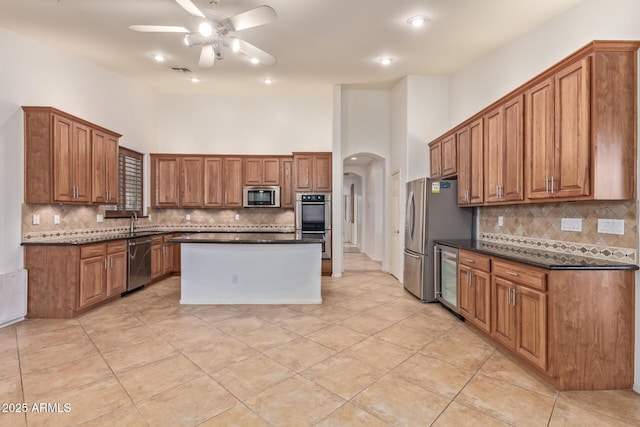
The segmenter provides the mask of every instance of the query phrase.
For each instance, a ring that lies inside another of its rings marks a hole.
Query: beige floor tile
[[[474,374],[474,372],[449,364],[438,359],[432,358],[418,353],[411,357],[396,368],[393,372],[407,381],[433,392],[448,398],[453,399],[460,390],[467,384]]]
[[[417,351],[422,348],[427,344],[431,342],[439,336],[439,332],[434,332],[427,330],[420,330],[404,326],[405,325],[396,324],[376,334],[376,337],[386,341],[414,351]]]
[[[79,425],[82,427],[101,427],[112,426],[141,427],[145,427],[148,425],[138,410],[133,404],[125,407],[109,413],[87,422]]]
[[[228,337],[217,341],[214,348],[201,349],[194,351],[183,351],[184,355],[206,372],[210,374],[253,356],[257,354],[256,350],[240,341],[232,337]]]
[[[523,368],[513,360],[507,357],[500,351],[495,351],[482,367],[479,371],[480,374],[524,388],[536,392],[556,398],[557,392],[554,388],[540,380]]]
[[[14,325],[18,335],[18,337],[22,338],[54,331],[71,327],[78,327],[79,323],[77,319],[27,319]]]
[[[594,391],[590,392],[582,391],[560,392],[558,398],[558,402],[563,402],[584,408],[584,409],[617,419],[624,422],[634,425],[640,425],[640,395],[630,390],[617,390],[613,391]]]
[[[60,393],[56,392],[42,397],[38,402],[51,403],[58,403],[62,412],[27,412],[27,419],[29,427],[48,426],[69,426],[82,423],[112,412],[131,404],[131,401],[115,378],[111,377],[85,386]],[[64,412],[64,404],[68,404],[69,412]]]
[[[335,354],[335,351],[319,344],[306,338],[301,337],[281,345],[265,350],[264,353],[271,358],[296,372],[299,372],[322,361]]]
[[[558,399],[554,408],[549,425],[549,427],[561,427],[572,426],[581,427],[585,426],[604,427],[622,427],[637,426],[637,423],[626,423],[622,421],[600,413],[591,411],[572,402]]]
[[[24,403],[20,375],[13,377],[0,380],[0,406],[0,410],[4,411],[0,413],[0,427],[11,427],[26,426],[26,415],[21,404]],[[14,404],[20,404],[16,407]],[[6,407],[3,405],[11,405]]]
[[[88,337],[84,336],[73,342],[66,342],[59,344],[32,351],[25,352],[20,355],[20,363],[22,371],[27,373],[52,367],[82,359],[91,356],[95,356],[99,355],[98,350]]]
[[[243,404],[239,404],[199,425],[199,427],[229,427],[233,426],[254,427],[269,427],[269,424],[263,419]]]
[[[343,427],[347,426],[352,427],[384,427],[390,425],[361,409],[349,403],[346,403],[324,419],[320,423],[316,424],[316,427]]]
[[[438,338],[430,343],[420,350],[420,353],[430,356],[466,369],[475,371],[479,369],[491,355],[495,350],[491,347],[484,344],[480,346],[462,343],[457,341]]]
[[[20,376],[20,365],[17,350],[5,350],[0,353],[0,380],[13,377]]]
[[[476,375],[455,399],[456,402],[473,408],[490,416],[511,424],[522,426],[546,426],[550,420],[555,398],[547,396],[481,375]]]
[[[323,305],[321,304],[290,304],[286,305],[283,305],[291,309],[301,313],[307,313],[315,310],[321,307]]]
[[[179,350],[184,351],[199,351],[213,348],[218,341],[225,339],[230,336],[210,325],[206,324],[205,325],[188,328],[188,333],[174,333],[163,335],[163,338],[170,344]]]
[[[339,322],[340,325],[361,333],[368,335],[372,335],[385,329],[394,324],[394,322],[374,315],[370,313],[360,313]]]
[[[170,307],[166,307],[151,309],[141,312],[136,313],[135,316],[144,322],[150,325],[156,324],[168,320],[175,320],[183,317],[188,318],[192,318],[193,315],[185,308],[181,306],[172,306]]]
[[[143,322],[135,316],[125,311],[117,311],[113,310],[109,312],[104,312],[99,316],[93,316],[80,319],[79,320],[82,326],[88,334],[113,330],[120,330],[129,328],[135,326],[142,326]]]
[[[149,364],[122,372],[117,374],[120,381],[134,402],[138,402],[158,393],[165,391],[197,378],[205,375],[202,370],[188,359],[182,355],[177,355]]]
[[[288,319],[299,314],[298,312],[289,308],[285,305],[255,305],[248,310],[247,309],[247,314],[261,319],[270,322],[277,322]]]
[[[327,322],[332,323],[342,320],[357,314],[356,311],[332,305],[327,304],[322,307],[308,313]]]
[[[497,346],[487,339],[481,333],[477,332],[465,323],[456,323],[456,326],[442,333],[441,338],[448,339],[464,344],[468,344],[480,347],[486,346],[488,348],[494,348]]]
[[[236,338],[250,346],[260,351],[264,351],[270,348],[293,340],[300,337],[299,335],[272,324],[268,324],[267,326],[237,335]]]
[[[108,352],[119,348],[128,347],[133,344],[158,339],[158,334],[147,326],[135,326],[133,327],[121,330],[111,330],[103,332],[97,332],[90,335],[90,337],[100,352]]]
[[[369,338],[351,347],[342,353],[362,361],[381,370],[387,371],[396,367],[410,357],[413,353],[412,351],[388,342],[375,338]]]
[[[263,355],[260,354],[253,357],[246,359],[221,370],[211,374],[214,379],[239,399],[244,400],[259,393],[276,384],[294,375],[296,373]]]
[[[184,335],[184,331],[194,328],[205,327],[210,327],[210,325],[204,321],[189,313],[181,311],[172,317],[157,321],[147,322],[150,328],[154,330],[159,335],[168,340],[178,338]]]
[[[55,346],[67,343],[72,343],[82,339],[86,339],[87,335],[82,327],[76,323],[75,325],[51,329],[48,328],[42,331],[34,328],[24,329],[18,329],[18,344],[21,353],[43,350],[48,347]]]
[[[214,324],[220,321],[240,316],[242,315],[242,312],[229,305],[209,305],[205,306],[202,306],[197,310],[193,312],[195,316],[209,323]]]
[[[272,425],[285,426],[312,426],[320,421],[343,404],[343,400],[321,387],[306,379],[296,375],[264,391],[246,402],[250,408]]]
[[[448,404],[449,400],[410,383],[395,375],[389,374],[368,388],[351,400],[353,404],[365,410],[388,424],[402,426],[427,426],[435,420]]]
[[[311,380],[338,395],[344,399],[348,400],[380,378],[384,375],[385,371],[376,368],[351,357],[341,354],[328,358],[328,359],[302,372],[303,377]]]
[[[323,328],[329,325],[329,323],[317,317],[306,314],[300,314],[279,322],[278,325],[288,330],[300,335],[306,335]]]
[[[177,426],[195,426],[225,411],[238,403],[236,399],[222,387],[206,375],[182,385],[155,395],[147,400],[137,403],[138,408],[151,427],[160,426],[172,427]]]
[[[307,335],[308,338],[318,343],[337,351],[341,351],[367,338],[367,335],[360,333],[339,325],[332,325]]]
[[[394,322],[394,323],[405,319],[411,316],[414,312],[404,310],[400,308],[385,304],[383,304],[372,309],[366,312],[375,316]],[[396,298],[392,298],[391,301],[395,299]]]
[[[265,321],[254,316],[245,314],[241,317],[231,318],[216,323],[215,327],[227,333],[235,336],[258,329],[267,324]]]
[[[435,316],[422,310],[416,313],[404,320],[400,322],[401,325],[423,331],[440,332],[444,332],[456,326],[461,322],[450,314],[445,317]]]
[[[113,373],[100,355],[96,354],[85,358],[52,367],[22,374],[25,401],[35,401],[45,395],[49,395],[80,387],[93,382],[107,378],[113,377]]]
[[[398,308],[404,310],[408,312],[417,313],[423,309],[423,304],[412,295],[405,291],[404,295],[384,304],[386,305]]]
[[[480,426],[485,427],[507,427],[511,425],[491,417],[473,409],[459,404],[455,402],[452,402],[432,425],[435,427],[476,427]]]
[[[178,354],[177,350],[172,346],[160,338],[152,340],[133,344],[131,346],[125,347],[101,354],[115,373],[123,372],[123,371],[155,362]]]
[[[381,302],[373,301],[366,298],[355,297],[343,301],[336,304],[337,307],[343,308],[357,312],[367,311],[376,307],[382,304]]]

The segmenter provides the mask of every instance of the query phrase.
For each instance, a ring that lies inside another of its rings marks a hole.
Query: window
[[[143,213],[143,154],[128,149],[124,147],[119,147],[118,172],[118,205],[106,206],[106,217],[117,217],[130,216],[134,212],[141,217]]]

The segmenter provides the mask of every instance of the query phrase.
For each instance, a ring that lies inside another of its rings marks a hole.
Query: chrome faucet
[[[135,221],[137,221],[137,216],[136,212],[132,212],[131,220],[130,225],[130,233],[132,233],[133,235],[135,228]]]

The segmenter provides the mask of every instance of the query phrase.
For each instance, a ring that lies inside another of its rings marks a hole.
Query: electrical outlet
[[[60,215],[56,214],[55,216],[54,214],[54,224],[60,224]]]
[[[100,214],[97,214],[96,218],[98,223],[100,223],[104,222],[104,216]]]
[[[504,223],[504,217],[502,216],[498,216],[498,225],[499,227],[503,227]]]
[[[235,214],[235,220],[238,221],[240,220],[240,214]]]
[[[614,219],[603,219],[599,218],[598,223],[597,232],[603,234],[607,234],[624,235],[624,220]]]
[[[38,214],[33,214],[32,220],[32,224],[35,225],[39,225],[40,223],[40,215]]]
[[[186,214],[186,220],[189,221],[191,220],[191,216],[190,214]]]
[[[582,231],[582,219],[580,218],[561,218],[561,230],[565,231],[580,232]]]

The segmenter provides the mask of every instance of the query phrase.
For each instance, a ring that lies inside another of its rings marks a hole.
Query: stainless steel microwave
[[[247,208],[250,207],[267,207],[280,208],[280,186],[243,186],[243,207]]]

